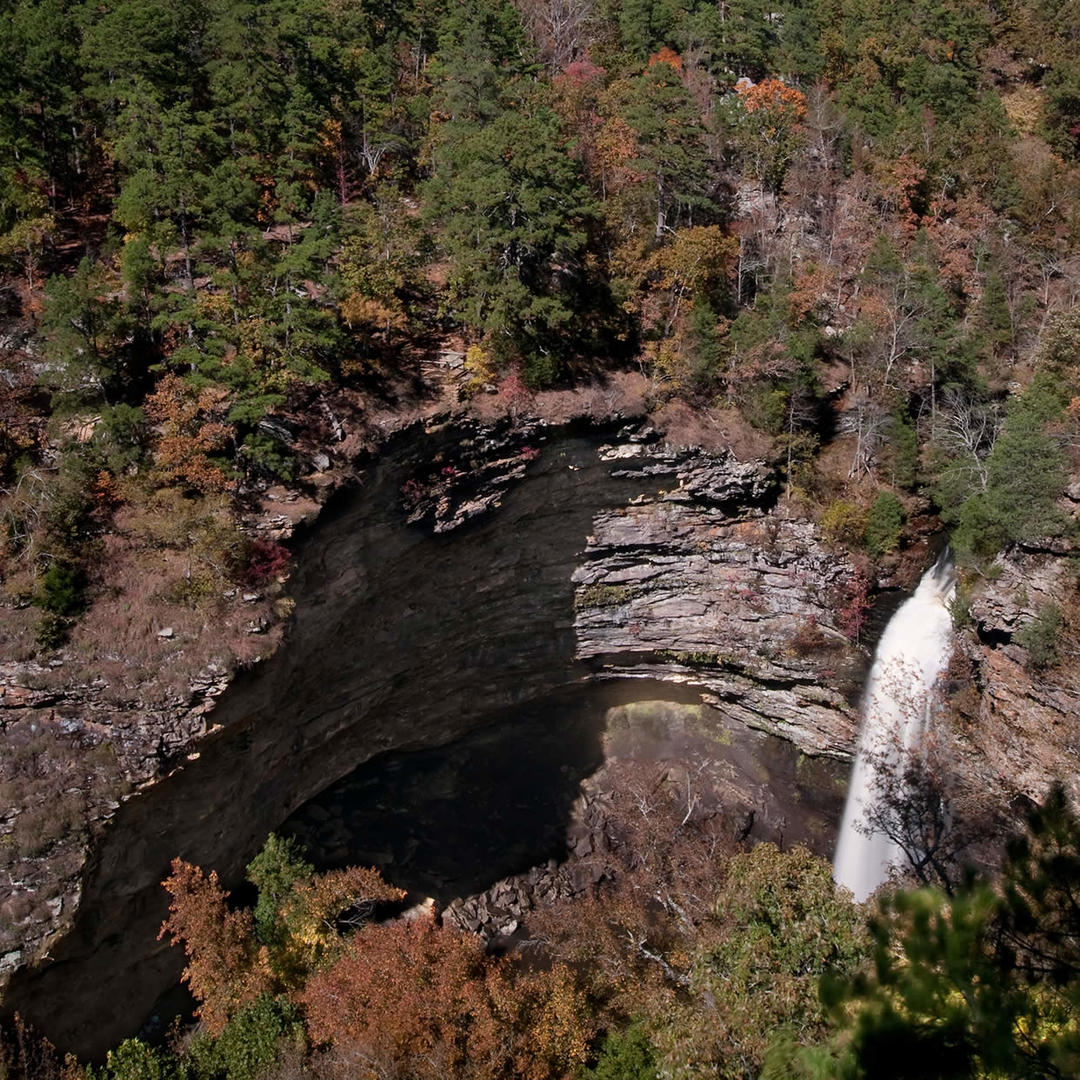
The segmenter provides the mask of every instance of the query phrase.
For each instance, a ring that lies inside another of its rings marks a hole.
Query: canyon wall
[[[807,752],[843,757],[855,737],[854,683],[848,697],[833,688],[864,662],[834,626],[831,590],[842,587],[848,566],[819,547],[809,526],[777,513],[771,476],[762,466],[665,447],[649,431],[552,432],[537,424],[490,429],[459,422],[405,433],[365,471],[361,488],[332,501],[302,545],[289,592],[297,601],[284,644],[270,660],[236,678],[199,722],[207,733],[186,743],[183,764],[120,804],[95,845],[81,877],[79,909],[40,965],[17,969],[4,995],[7,1008],[18,1008],[63,1047],[94,1055],[130,1032],[158,992],[176,978],[180,958],[154,939],[166,906],[160,884],[174,855],[216,869],[233,882],[267,834],[305,801],[361,763],[383,752],[440,746],[510,710],[600,679],[645,677],[700,689],[712,726],[779,733]]]

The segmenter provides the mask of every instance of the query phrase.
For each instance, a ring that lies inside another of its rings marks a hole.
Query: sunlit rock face
[[[179,957],[154,939],[166,908],[160,884],[174,855],[211,868],[233,883],[266,836],[307,800],[361,764],[381,754],[451,745],[482,726],[604,680],[647,680],[694,690],[706,729],[738,731],[744,746],[730,789],[761,801],[766,785],[753,765],[755,741],[779,734],[805,752],[834,757],[850,753],[854,735],[853,685],[862,656],[841,637],[832,612],[852,569],[817,545],[810,527],[774,509],[771,477],[762,466],[664,447],[647,432],[456,425],[405,432],[367,469],[360,487],[329,505],[302,545],[290,589],[297,605],[283,645],[271,660],[234,680],[207,717],[212,731],[193,746],[184,765],[121,805],[91,857],[74,926],[38,970],[17,972],[4,997],[64,1048],[95,1055],[135,1029],[157,994],[178,976]]]

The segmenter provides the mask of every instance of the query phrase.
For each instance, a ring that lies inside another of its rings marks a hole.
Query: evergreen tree
[[[483,335],[495,352],[507,358],[522,357],[532,381],[547,382],[556,374],[558,356],[569,346],[566,330],[579,300],[580,263],[586,240],[585,225],[594,210],[576,163],[563,148],[556,116],[541,104],[524,103],[521,109],[506,109],[484,126],[457,124],[447,130],[438,152],[436,174],[426,190],[428,214],[441,224],[442,245],[453,263],[447,291],[447,309],[456,319]]]
[[[641,176],[640,186],[648,196],[657,241],[667,238],[684,214],[692,220],[694,210],[707,211],[710,205],[708,195],[711,182],[709,156],[705,143],[703,125],[675,66],[667,60],[656,60],[642,73],[614,85],[609,92],[610,107],[632,130],[637,142],[629,166]]]

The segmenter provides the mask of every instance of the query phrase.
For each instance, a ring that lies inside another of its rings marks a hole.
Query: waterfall
[[[866,834],[863,830],[866,813],[872,809],[881,789],[881,768],[896,767],[906,753],[919,746],[929,718],[935,684],[950,655],[953,625],[948,605],[956,589],[951,555],[946,551],[924,576],[913,595],[898,609],[879,640],[866,689],[863,706],[863,723],[834,859],[834,880],[852,891],[857,901],[864,901],[887,877],[890,868],[903,860],[901,849],[883,833]]]

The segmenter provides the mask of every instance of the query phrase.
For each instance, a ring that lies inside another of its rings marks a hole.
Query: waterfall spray
[[[888,624],[878,644],[865,693],[863,708],[863,723],[836,850],[833,875],[836,882],[850,889],[861,903],[887,878],[890,868],[901,861],[900,847],[882,833],[866,831],[866,819],[881,794],[883,768],[903,768],[903,757],[919,745],[929,720],[935,682],[948,661],[952,639],[952,620],[948,606],[955,592],[954,566],[948,550],[923,577],[913,595],[898,610]]]

